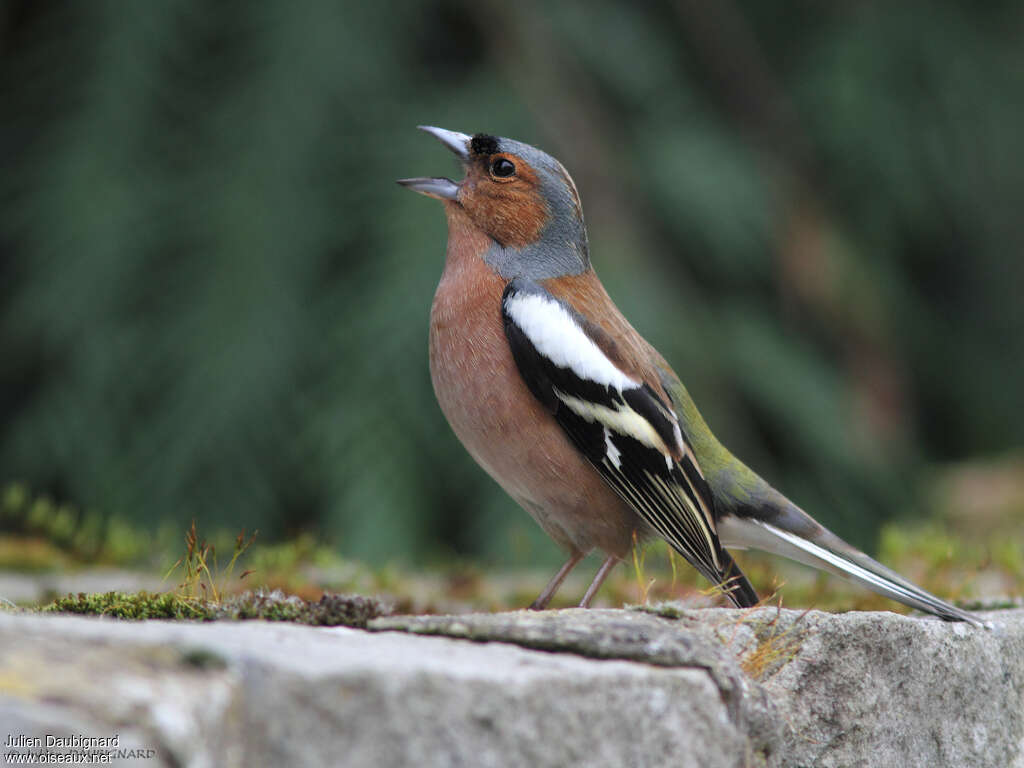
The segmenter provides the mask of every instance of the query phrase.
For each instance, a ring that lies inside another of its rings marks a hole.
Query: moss
[[[783,628],[779,625],[778,614],[773,620],[750,622],[757,638],[757,647],[741,657],[740,665],[746,675],[752,679],[762,681],[773,675],[797,656],[802,648],[804,633],[798,626],[806,613],[801,615],[787,627]]]
[[[770,620],[764,619],[761,614],[754,614],[749,610],[741,613],[734,626],[744,625],[753,631],[756,644],[752,649],[746,649],[739,654],[740,667],[749,678],[762,681],[772,676],[799,654],[805,633],[799,625],[806,615],[806,611],[790,622],[780,622],[781,615],[777,612]],[[627,606],[631,610],[636,610],[665,618],[678,620],[687,616],[688,609],[685,604],[678,602],[664,602],[647,605]],[[732,645],[732,639],[720,638],[728,645]]]
[[[193,620],[236,620],[259,619],[269,621],[281,621],[320,626],[339,626],[365,627],[370,619],[389,613],[389,609],[378,599],[359,595],[324,594],[316,603],[277,591],[271,592],[258,591],[243,593],[219,603],[167,593],[151,593],[143,591],[135,593],[115,592],[71,595],[58,599],[41,609],[42,612],[98,615],[131,620],[160,619]]]
[[[679,619],[683,617],[687,610],[687,606],[679,602],[666,601],[639,605],[629,605],[625,606],[627,610],[639,611],[649,613],[663,618],[674,619]]]
[[[365,627],[369,620],[390,612],[382,602],[375,598],[358,595],[325,594],[316,602],[304,600],[296,596],[287,596],[279,591],[269,592],[258,591],[244,593],[225,601],[221,608],[223,618],[238,619],[249,619],[256,618],[271,621],[286,621],[318,626],[340,626]]]
[[[59,598],[40,610],[44,613],[66,613],[107,616],[116,618],[133,620],[154,619],[184,619],[201,620],[215,618],[209,605],[199,601],[186,599],[172,593],[153,593],[142,591],[134,593],[115,592],[69,595]]]

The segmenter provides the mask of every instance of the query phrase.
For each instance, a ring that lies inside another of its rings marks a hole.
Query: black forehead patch
[[[475,155],[491,155],[498,152],[498,139],[493,136],[485,134],[476,134],[471,141],[471,152]]]

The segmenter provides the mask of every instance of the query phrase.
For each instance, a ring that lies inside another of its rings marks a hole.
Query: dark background
[[[18,482],[61,503],[139,526],[258,528],[271,539],[310,531],[348,556],[419,563],[453,555],[506,562],[558,560],[555,548],[471,461],[449,431],[431,393],[426,354],[427,316],[443,260],[445,225],[439,205],[395,186],[396,177],[457,173],[448,153],[414,125],[496,133],[536,144],[561,159],[578,183],[588,219],[593,261],[620,307],[674,365],[723,441],[811,513],[862,546],[872,547],[882,521],[933,514],[935,468],[966,460],[995,461],[1019,448],[1022,433],[1024,166],[1024,7],[1020,3],[732,2],[662,4],[487,2],[21,2],[0,4],[0,484]]]

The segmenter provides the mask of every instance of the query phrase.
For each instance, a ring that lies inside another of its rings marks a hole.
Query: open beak
[[[419,178],[398,179],[397,183],[412,190],[428,196],[444,200],[456,200],[459,189],[459,185],[447,178],[439,177],[419,177]],[[467,134],[431,126],[417,126],[421,130],[433,135],[454,153],[465,163],[469,158],[469,143],[472,137]]]

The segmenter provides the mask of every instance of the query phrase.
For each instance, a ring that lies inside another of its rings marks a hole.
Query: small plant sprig
[[[637,533],[634,529],[632,536],[633,541],[632,554],[633,564],[640,596],[640,601],[642,605],[648,605],[649,599],[650,591],[656,580],[653,576],[649,581],[645,577],[644,567],[646,556],[646,547],[642,546],[638,539]]]
[[[258,531],[254,531],[247,539],[243,529],[236,537],[232,556],[222,572],[218,566],[215,546],[200,538],[197,531],[196,521],[193,519],[184,537],[186,552],[169,570],[163,580],[167,580],[180,567],[183,572],[182,580],[178,587],[177,595],[183,599],[220,603],[237,562],[255,541]],[[244,579],[251,574],[252,570],[245,570],[239,578]]]
[[[677,575],[676,552],[668,542],[665,543],[672,575],[670,591],[673,595],[675,592],[678,574]]]

